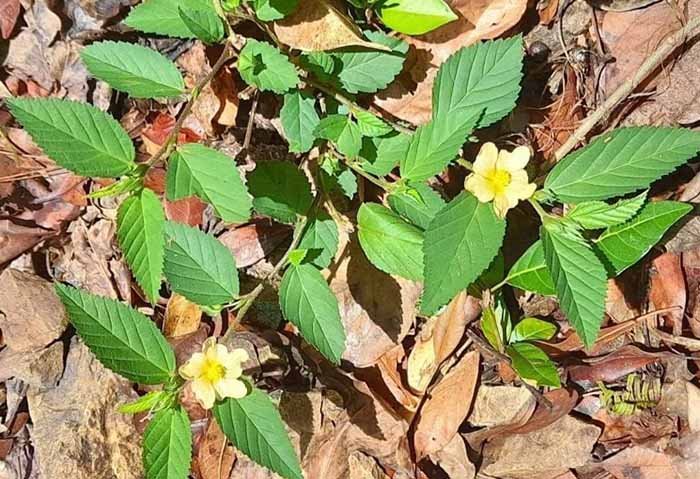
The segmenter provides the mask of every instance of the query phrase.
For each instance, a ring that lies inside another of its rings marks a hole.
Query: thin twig
[[[245,151],[247,151],[250,145],[252,137],[252,134],[255,122],[255,113],[256,115],[259,99],[259,90],[255,90],[249,118],[245,134],[244,141],[242,148]]]
[[[644,61],[635,74],[621,85],[608,97],[606,101],[583,121],[569,139],[555,152],[554,157],[556,161],[560,160],[575,148],[578,143],[584,140],[598,123],[607,118],[617,105],[626,98],[679,47],[687,40],[700,33],[700,15],[691,19],[684,27],[669,37]]]

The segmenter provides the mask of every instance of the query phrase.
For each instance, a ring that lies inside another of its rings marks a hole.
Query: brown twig
[[[575,148],[579,142],[583,141],[596,125],[609,116],[616,106],[626,98],[677,49],[687,40],[700,33],[700,15],[690,19],[684,27],[669,37],[644,61],[635,74],[621,85],[608,97],[606,101],[585,119],[579,126],[571,137],[555,152],[554,157],[556,161],[560,160]]]

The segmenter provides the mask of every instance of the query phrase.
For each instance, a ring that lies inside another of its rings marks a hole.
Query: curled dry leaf
[[[407,42],[415,47],[415,55],[407,60],[407,70],[388,89],[377,96],[376,105],[398,118],[417,124],[423,124],[430,119],[432,112],[432,88],[438,68],[451,55],[461,48],[475,43],[481,40],[497,38],[519,22],[527,8],[527,0],[452,0],[448,2],[459,19],[423,36],[406,38]]]
[[[234,449],[229,443],[215,420],[210,419],[206,431],[199,444],[194,466],[199,473],[200,479],[225,479],[229,478],[236,459],[236,455]]]
[[[478,351],[471,351],[463,356],[431,390],[425,400],[419,412],[414,424],[413,442],[416,456],[418,460],[439,451],[449,443],[457,433],[460,426],[467,417],[476,389],[480,366],[480,356]]]
[[[20,0],[0,0],[0,38],[7,39],[9,38],[13,31],[20,12]]]
[[[163,329],[165,335],[170,338],[174,338],[190,334],[198,330],[201,322],[202,312],[198,305],[191,302],[181,295],[174,293],[169,299],[166,308]]]
[[[242,268],[254,265],[267,256],[291,236],[291,231],[288,226],[266,220],[255,220],[249,224],[234,228],[221,235],[218,239],[233,253],[237,268]]]
[[[684,274],[680,255],[671,252],[660,255],[653,260],[650,281],[649,299],[652,304],[653,309],[678,308],[660,316],[667,326],[671,326],[675,335],[682,335],[684,313],[687,301],[687,294]]]
[[[644,351],[632,345],[627,345],[606,356],[589,361],[588,364],[571,366],[567,371],[571,380],[577,383],[594,383],[598,381],[608,382],[612,382],[652,363],[659,361],[664,357],[664,353],[652,353]]]

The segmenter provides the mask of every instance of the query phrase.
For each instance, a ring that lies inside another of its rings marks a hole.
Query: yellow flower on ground
[[[191,357],[179,370],[181,377],[192,381],[191,385],[194,395],[203,408],[211,409],[216,401],[225,398],[241,398],[247,395],[248,391],[245,382],[240,379],[243,373],[242,364],[250,358],[244,349],[234,349],[230,351],[223,345],[217,343],[215,338],[211,337],[204,342],[202,352],[194,353]]]
[[[466,178],[465,189],[475,195],[478,200],[485,203],[493,201],[495,210],[498,216],[502,218],[506,216],[507,211],[517,205],[519,201],[528,199],[535,193],[536,185],[530,182],[525,168],[530,159],[531,154],[529,148],[521,146],[516,148],[512,151],[499,150],[494,143],[488,142],[482,146],[473,165],[473,173]]]

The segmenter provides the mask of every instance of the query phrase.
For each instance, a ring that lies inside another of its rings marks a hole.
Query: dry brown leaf
[[[688,426],[691,432],[695,433],[700,432],[700,388],[689,382],[685,383],[687,395],[687,408]]]
[[[605,356],[588,361],[588,364],[571,366],[567,369],[570,379],[575,382],[583,382],[594,383],[598,381],[608,382],[612,382],[637,370],[658,361],[664,357],[664,353],[653,353],[644,351],[633,345],[627,345]]]
[[[239,105],[238,90],[232,74],[230,70],[225,67],[212,83],[212,87],[219,99],[221,106],[215,118],[216,123],[223,126],[235,126]]]
[[[395,400],[405,408],[410,413],[415,413],[419,404],[419,397],[414,394],[408,387],[404,386],[401,367],[401,363],[405,357],[405,353],[403,345],[399,344],[390,350],[377,361],[376,366],[385,385]]]
[[[650,281],[649,299],[654,309],[661,309],[678,307],[678,309],[661,315],[667,325],[672,326],[674,335],[682,335],[683,321],[687,300],[687,294],[684,274],[680,255],[671,252],[660,255],[653,260]]]
[[[672,459],[669,455],[639,446],[628,448],[603,462],[603,468],[617,479],[679,479],[673,464]]]
[[[287,226],[272,222],[268,220],[255,220],[249,224],[234,228],[221,235],[219,239],[233,254],[238,268],[244,268],[255,264],[266,257],[286,240],[291,236],[291,230]]]
[[[7,40],[10,36],[13,30],[20,12],[20,0],[0,0],[0,37]]]
[[[166,215],[169,220],[187,224],[191,226],[198,226],[202,224],[204,212],[206,208],[206,204],[194,196],[173,201],[165,201],[165,207],[164,207]]]
[[[299,2],[299,6],[293,13],[282,20],[274,23],[274,31],[281,42],[293,48],[303,51],[326,51],[351,46],[357,46],[383,50],[388,48],[364,40],[362,34],[353,21],[329,0],[306,0]]]
[[[163,329],[165,336],[171,338],[175,338],[187,335],[197,331],[201,322],[202,312],[198,305],[191,302],[181,295],[174,293],[169,299],[166,308]]]
[[[418,460],[439,451],[450,442],[467,416],[475,393],[480,367],[480,354],[476,351],[471,351],[463,356],[459,361],[431,390],[421,408],[415,422],[413,440],[416,456]]]
[[[460,18],[440,28],[423,36],[406,38],[407,42],[415,47],[416,51],[412,59],[407,60],[407,71],[396,80],[388,89],[377,96],[376,105],[398,118],[417,124],[425,123],[430,120],[432,109],[432,88],[438,68],[451,55],[461,48],[475,43],[481,40],[497,38],[519,22],[527,8],[527,0],[452,0],[448,2]]]
[[[206,432],[199,444],[196,459],[196,467],[199,473],[200,479],[228,479],[233,468],[236,457],[234,449],[229,443],[215,420],[210,418]]]
[[[481,385],[475,397],[473,408],[468,418],[470,425],[478,427],[490,427],[510,425],[519,420],[522,410],[530,410],[529,418],[537,405],[534,397],[525,387],[505,386],[495,386]]]
[[[460,435],[455,435],[449,443],[442,449],[436,453],[430,456],[431,460],[445,471],[449,479],[471,479],[475,476],[476,472],[475,466],[471,462],[468,457],[465,443]]]

